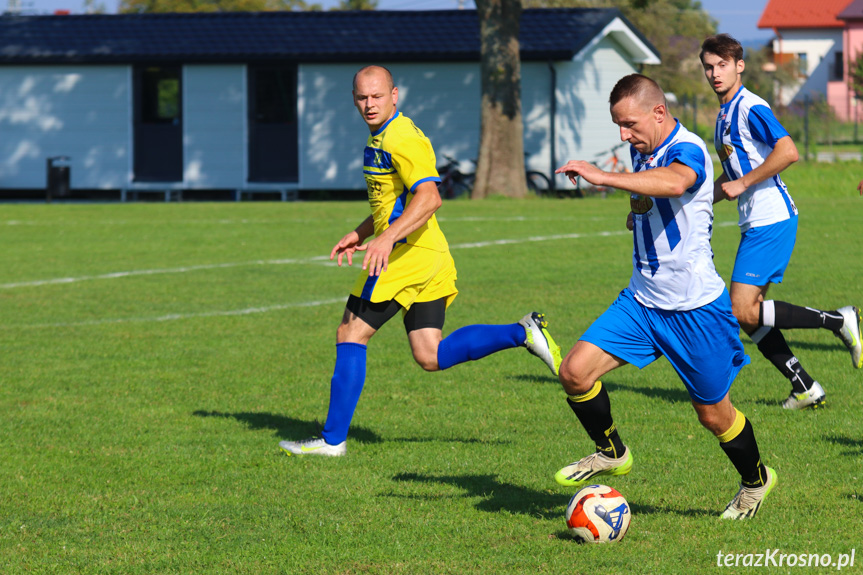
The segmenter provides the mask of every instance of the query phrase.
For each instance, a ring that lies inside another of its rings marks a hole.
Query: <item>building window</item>
[[[808,66],[807,53],[797,53],[797,72],[799,76],[804,77],[808,77]]]
[[[279,124],[295,122],[295,112],[296,108],[295,97],[296,89],[294,85],[295,72],[293,68],[283,67],[257,67],[255,71],[254,112],[256,121],[265,124]]]
[[[165,67],[152,66],[144,69],[142,75],[142,122],[150,124],[177,123],[180,118],[180,68],[175,66]]]
[[[830,68],[830,76],[829,80],[834,81],[841,81],[844,77],[844,53],[841,51],[835,51],[833,62]]]

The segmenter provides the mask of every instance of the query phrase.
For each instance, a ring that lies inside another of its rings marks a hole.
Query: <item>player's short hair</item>
[[[726,33],[710,36],[703,41],[699,55],[702,65],[704,62],[704,53],[710,53],[714,54],[725,60],[732,60],[735,64],[744,59],[744,51],[742,45],[733,37]]]
[[[610,95],[609,102],[612,107],[622,100],[629,98],[634,98],[639,101],[642,105],[649,106],[654,106],[660,104],[667,107],[665,95],[658,83],[648,77],[641,74],[630,74],[620,79],[613,88]]]
[[[380,70],[384,72],[388,83],[388,87],[391,92],[394,87],[394,83],[392,74],[389,69],[383,66],[377,65],[367,65],[362,68],[356,72],[353,78],[353,89],[356,90],[358,76],[369,72],[373,70]]]

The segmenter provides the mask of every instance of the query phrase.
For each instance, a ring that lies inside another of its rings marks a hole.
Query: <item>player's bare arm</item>
[[[354,230],[345,235],[331,250],[330,261],[338,256],[337,262],[339,267],[342,265],[343,257],[347,256],[348,266],[352,265],[352,257],[355,251],[361,248],[361,244],[370,236],[374,234],[373,217],[369,216]]]
[[[366,251],[362,268],[369,271],[369,276],[376,276],[387,270],[389,256],[395,243],[403,239],[426,223],[441,205],[441,199],[435,182],[427,181],[417,186],[414,196],[401,216],[392,222],[388,228],[377,237],[357,249]]]
[[[695,184],[697,176],[694,170],[678,162],[674,162],[669,166],[633,173],[604,172],[589,162],[577,160],[572,160],[554,172],[563,173],[575,184],[578,176],[582,177],[591,184],[601,186],[609,186],[642,195],[654,197],[680,197],[689,188]]]
[[[785,136],[778,140],[772,151],[761,165],[739,179],[727,182],[722,185],[722,189],[728,199],[733,199],[739,196],[752,186],[762,182],[778,174],[795,162],[799,159],[799,154],[791,136]]]

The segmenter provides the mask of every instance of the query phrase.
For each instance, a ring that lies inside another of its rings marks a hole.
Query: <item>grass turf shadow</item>
[[[575,489],[570,493],[557,494],[528,488],[511,483],[501,482],[496,475],[445,475],[441,476],[413,473],[399,473],[392,478],[398,482],[410,482],[446,484],[455,486],[466,491],[461,497],[481,497],[475,508],[483,512],[497,513],[502,511],[553,520],[562,518],[570,497],[579,490]],[[641,505],[628,501],[633,514],[674,514],[679,516],[696,518],[717,515],[716,510],[690,508],[682,509],[649,505]],[[405,497],[396,493],[388,496]],[[417,498],[423,496],[408,496]]]
[[[272,430],[276,436],[282,439],[301,439],[320,434],[323,426],[320,422],[303,420],[281,415],[264,412],[259,413],[251,412],[243,412],[229,413],[216,411],[196,410],[193,415],[199,417],[215,417],[235,420],[243,423],[251,430]],[[361,426],[351,426],[350,438],[362,443],[380,443],[384,440],[375,432]]]
[[[398,482],[411,482],[452,485],[464,490],[463,497],[479,497],[483,499],[474,505],[478,510],[493,513],[504,511],[548,519],[559,518],[572,495],[549,493],[528,488],[511,483],[502,482],[494,475],[487,474],[479,475],[445,475],[441,476],[413,473],[399,473],[392,478]],[[390,494],[394,496],[401,496],[396,494]]]
[[[851,450],[843,453],[844,456],[859,456],[863,455],[863,439],[857,439],[845,436],[834,435],[829,435],[824,438],[828,441],[845,447],[851,448]]]

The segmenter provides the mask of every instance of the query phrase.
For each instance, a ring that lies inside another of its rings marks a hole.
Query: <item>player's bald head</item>
[[[386,67],[375,65],[368,65],[357,71],[353,79],[353,89],[356,90],[358,77],[369,77],[377,75],[381,75],[387,83],[387,86],[390,91],[394,88],[394,81],[391,73]]]
[[[622,100],[630,98],[637,102],[642,109],[651,109],[658,105],[667,106],[665,95],[663,91],[655,81],[641,74],[631,74],[622,78],[617,82],[612,91],[609,100],[610,106],[613,107]]]

